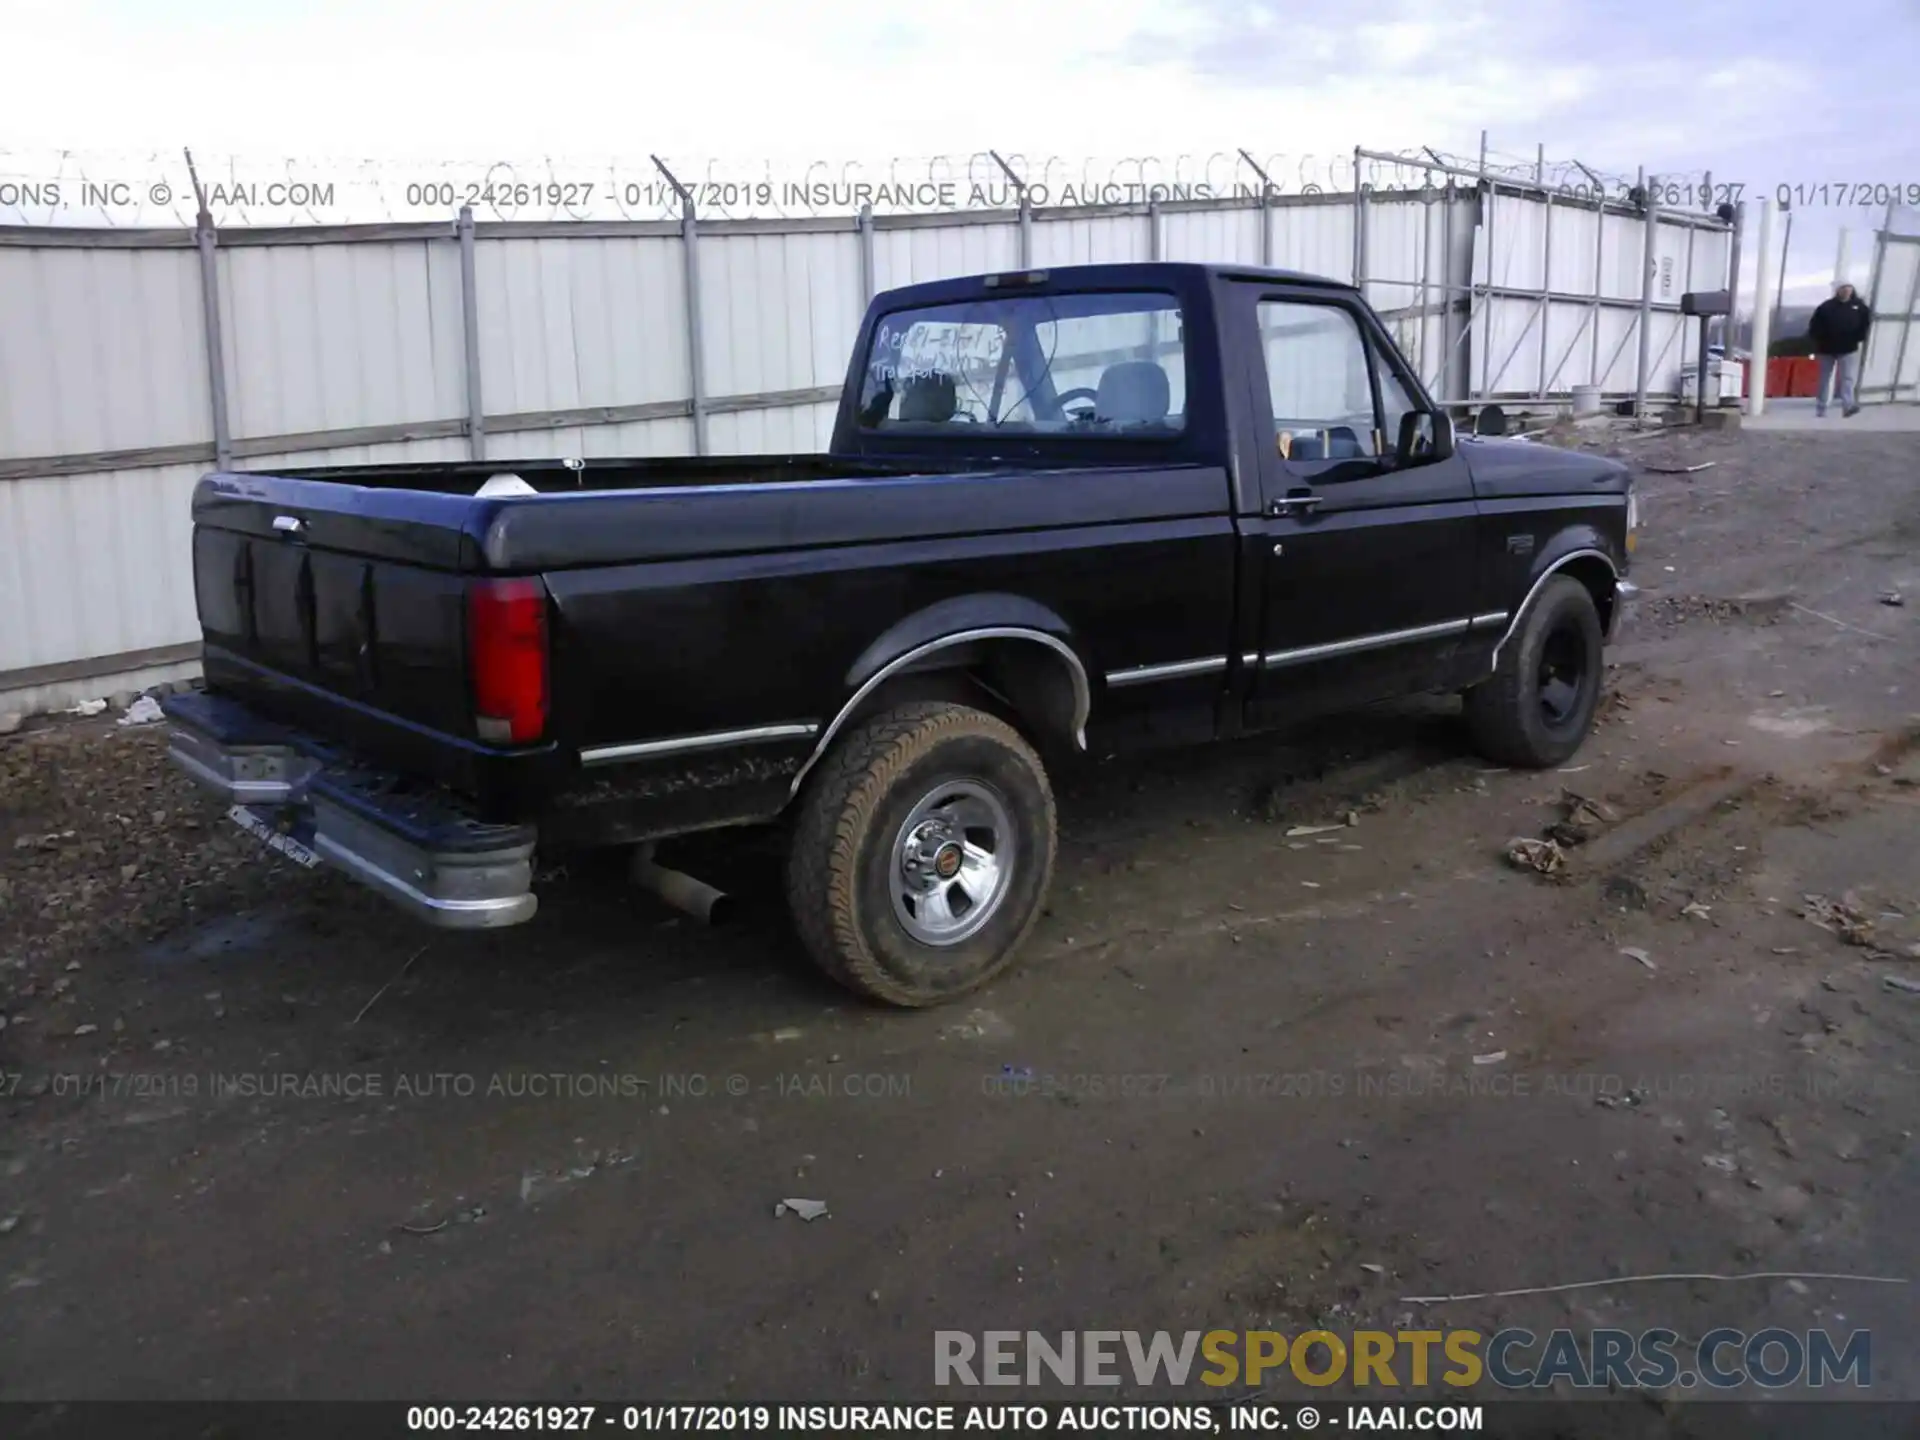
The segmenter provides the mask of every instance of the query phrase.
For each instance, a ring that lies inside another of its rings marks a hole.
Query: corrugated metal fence
[[[188,548],[190,489],[218,459],[241,469],[489,458],[807,451],[824,447],[859,319],[875,291],[945,276],[1066,264],[1158,259],[1262,264],[1361,281],[1432,390],[1447,401],[1554,395],[1588,383],[1615,395],[1676,393],[1685,356],[1679,295],[1726,284],[1728,228],[1711,218],[1577,199],[1508,179],[1455,184],[1345,195],[1271,196],[1093,208],[764,220],[403,225],[213,231],[0,229],[0,710],[31,710],[176,674],[198,653]],[[1649,366],[1628,350],[1645,321]]]

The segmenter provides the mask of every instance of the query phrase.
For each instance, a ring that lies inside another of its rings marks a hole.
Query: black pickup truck
[[[296,860],[336,865],[433,926],[512,926],[534,915],[533,856],[651,841],[715,827],[783,822],[790,836],[785,886],[799,933],[818,964],[848,987],[893,1005],[932,1005],[981,985],[1009,962],[1043,908],[1057,845],[1048,766],[1084,753],[1214,740],[1399,695],[1460,691],[1476,745],[1514,767],[1562,764],[1589,733],[1603,678],[1602,648],[1628,608],[1636,507],[1625,466],[1521,441],[1459,438],[1353,287],[1301,274],[1181,264],[1120,264],[951,279],[881,294],[863,324],[826,455],[391,466],[205,476],[195,492],[193,558],[206,688],[167,700],[175,762],[228,801],[235,819]]]

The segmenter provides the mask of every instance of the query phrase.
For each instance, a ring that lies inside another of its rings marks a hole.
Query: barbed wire
[[[222,227],[450,221],[465,205],[482,221],[678,220],[688,197],[702,219],[786,218],[857,214],[933,213],[1018,207],[1022,194],[1035,207],[1348,193],[1356,188],[1413,189],[1446,183],[1446,170],[1482,174],[1482,157],[1432,150],[1360,156],[1355,152],[1219,151],[1165,156],[1078,157],[1007,150],[867,160],[661,157],[559,157],[426,160],[196,154],[191,171],[184,152],[24,151],[0,148],[0,224],[76,227],[174,227],[194,225],[200,202],[196,176],[214,222]],[[1489,151],[1483,173],[1496,180],[1626,198],[1633,181],[1568,160],[1545,161]]]

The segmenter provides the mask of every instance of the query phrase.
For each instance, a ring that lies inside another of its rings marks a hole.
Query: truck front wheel
[[[1041,912],[1057,848],[1054,800],[1043,766],[1031,747],[1008,724],[977,710],[946,703],[915,703],[881,714],[840,739],[809,781],[794,830],[787,874],[788,898],[799,935],[816,963],[839,983],[872,998],[904,1008],[937,1005],[978,988],[1006,968]]]
[[[1579,749],[1592,727],[1604,672],[1602,627],[1592,594],[1578,579],[1559,574],[1544,584],[1502,649],[1493,676],[1465,693],[1465,714],[1477,748],[1489,759],[1511,767],[1541,769],[1561,764]]]

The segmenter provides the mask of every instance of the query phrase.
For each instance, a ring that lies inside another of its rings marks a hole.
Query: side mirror
[[[1405,413],[1401,418],[1396,450],[1396,462],[1401,465],[1435,462],[1449,458],[1455,451],[1455,432],[1451,416],[1445,412],[1416,410]]]

